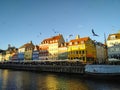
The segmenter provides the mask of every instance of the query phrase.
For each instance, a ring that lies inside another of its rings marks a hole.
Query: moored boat
[[[85,66],[85,73],[88,75],[103,76],[120,76],[120,65],[89,65],[91,64]]]

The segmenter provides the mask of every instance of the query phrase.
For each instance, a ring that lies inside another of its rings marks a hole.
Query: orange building
[[[41,42],[43,43],[39,45],[39,59],[42,60],[48,60],[49,53],[48,50],[48,44],[43,42]]]

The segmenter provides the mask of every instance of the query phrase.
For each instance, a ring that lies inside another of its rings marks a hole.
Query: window
[[[75,42],[76,46],[78,43],[79,42]]]
[[[78,54],[78,51],[76,51],[76,54]]]
[[[84,44],[84,41],[81,41],[81,44]]]
[[[119,48],[116,48],[116,51],[119,51]]]
[[[82,54],[84,54],[84,50],[83,49]]]
[[[111,41],[112,40],[116,39],[116,37],[117,36],[113,35],[111,36],[110,37]]]
[[[81,54],[81,51],[79,51],[79,54]]]
[[[69,45],[72,45],[72,42],[70,42]]]

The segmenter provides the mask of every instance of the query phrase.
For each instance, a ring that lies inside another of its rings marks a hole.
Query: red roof
[[[34,47],[33,43],[27,43],[25,44],[19,48],[23,48],[32,47],[30,46]]]
[[[62,35],[60,33],[59,35],[51,37],[51,38],[44,39],[42,42],[45,42],[50,43],[50,41],[57,40],[59,40],[60,39]]]
[[[87,41],[91,39],[88,37],[83,37],[85,38],[74,39],[69,42],[75,43],[74,42],[82,43],[80,42],[82,41],[86,42]]]

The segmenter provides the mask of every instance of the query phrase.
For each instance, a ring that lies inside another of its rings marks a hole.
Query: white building
[[[105,45],[99,42],[95,42],[96,47],[96,51],[97,61],[99,63],[105,63],[106,61],[106,50]]]

